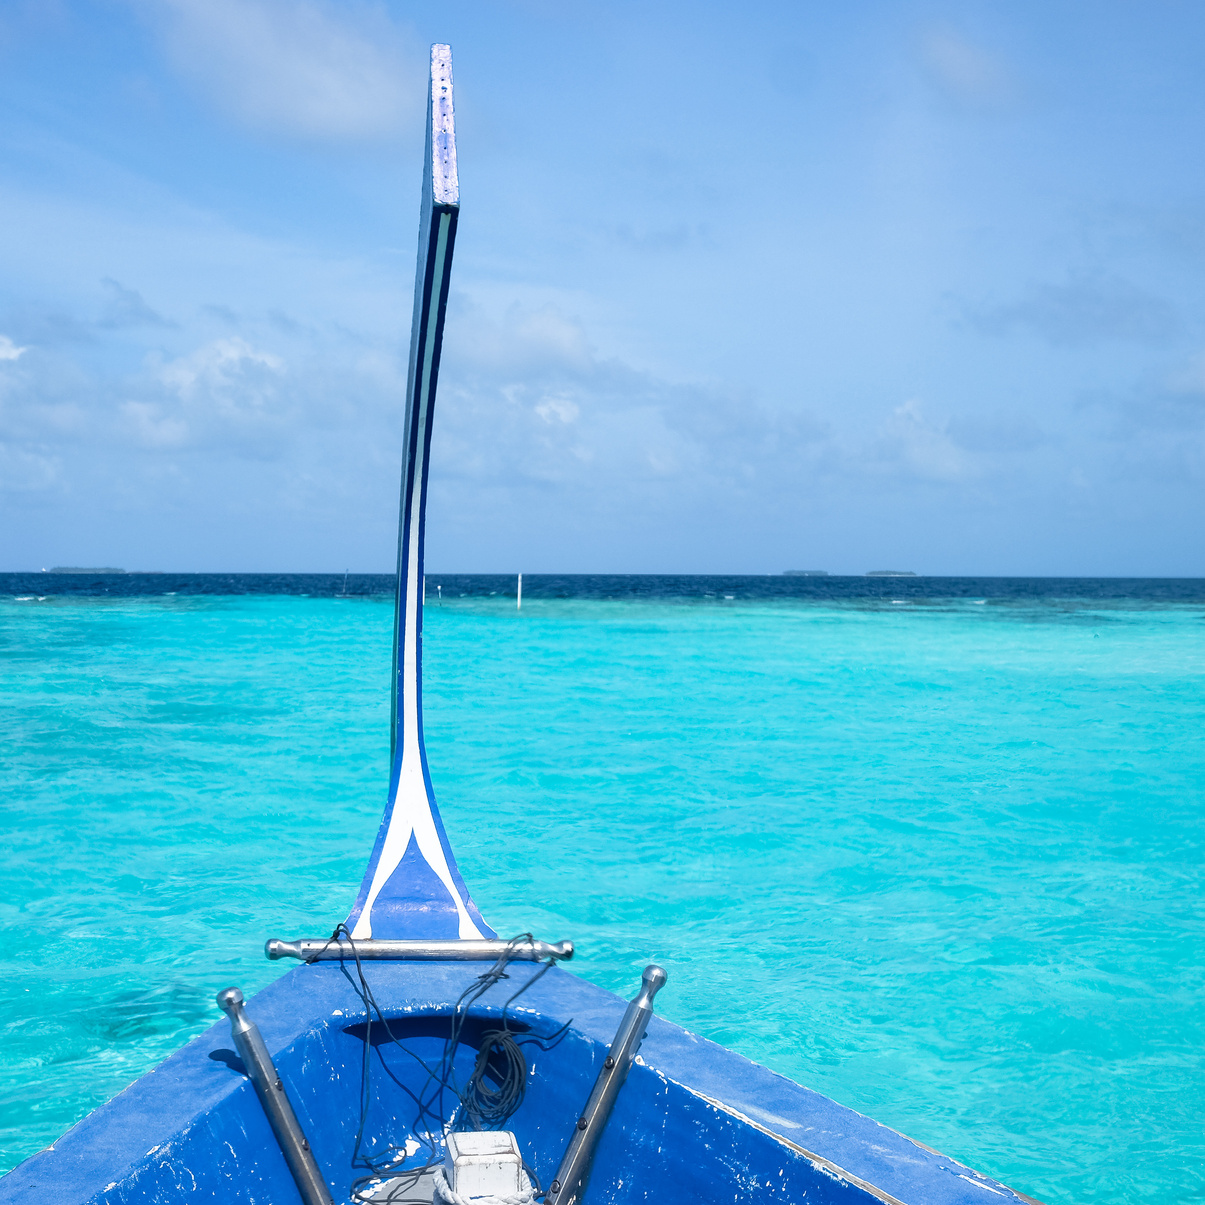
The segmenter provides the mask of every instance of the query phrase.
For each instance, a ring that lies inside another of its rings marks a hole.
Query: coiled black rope
[[[495,1030],[482,1033],[482,1041],[472,1074],[459,1095],[465,1114],[474,1130],[501,1129],[524,1101],[527,1079],[526,1059],[514,1036],[507,1030]],[[486,1078],[493,1062],[492,1074],[497,1086],[491,1087]]]
[[[551,968],[555,960],[551,958],[502,1004],[500,1028],[484,1031],[472,1073],[462,1088],[456,1081],[454,1059],[470,1009],[484,994],[508,976],[506,969],[520,948],[535,941],[531,932],[512,937],[493,966],[466,988],[454,1005],[449,1031],[438,1063],[433,1068],[394,1034],[367,981],[359,952],[346,924],[337,926],[322,951],[341,939],[350,945],[357,975],[353,980],[342,958],[339,965],[365,1008],[366,1022],[361,1080],[359,1122],[353,1147],[352,1165],[367,1170],[350,1185],[350,1200],[368,1205],[380,1205],[380,1200],[367,1191],[389,1176],[404,1177],[403,1192],[442,1163],[442,1140],[452,1121],[463,1115],[466,1129],[501,1129],[521,1105],[525,1097],[528,1069],[522,1045],[535,1043],[545,1050],[557,1042],[572,1023],[571,1019],[547,1039],[527,1038],[521,1042],[510,1030],[507,1013],[512,1003]],[[416,1106],[411,1134],[428,1151],[422,1165],[400,1166],[409,1158],[406,1147],[391,1143],[369,1154],[362,1149],[371,1098],[371,1064],[373,1015],[385,1029],[389,1042],[417,1063],[425,1074],[417,1091],[407,1087],[382,1060],[382,1068]],[[536,1171],[523,1161],[538,1196],[544,1196]],[[446,1107],[448,1095],[456,1100],[450,1112]]]

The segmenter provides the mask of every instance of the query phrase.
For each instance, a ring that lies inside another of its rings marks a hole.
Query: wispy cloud
[[[968,306],[963,313],[972,327],[987,335],[1002,335],[1021,332],[1033,334],[1056,346],[1075,347],[1115,341],[1154,345],[1171,339],[1182,329],[1179,315],[1171,304],[1116,275],[1094,272],[1072,273],[1064,284],[1045,283],[1032,285],[1019,299],[1005,304]]]
[[[947,26],[928,30],[921,41],[921,60],[929,76],[948,97],[963,103],[978,106],[997,106],[1012,100],[1016,93],[1015,83],[1011,74],[1000,59]]]
[[[163,0],[154,4],[140,0],[139,8],[159,29],[168,55],[179,73],[201,88],[219,108],[252,129],[308,139],[343,141],[379,138],[394,133],[406,118],[413,118],[422,99],[422,76],[413,69],[422,57],[407,55],[408,39],[380,6],[325,0]]]
[[[169,327],[174,325],[150,307],[139,292],[123,285],[114,279],[106,277],[101,282],[108,296],[104,311],[97,325],[103,329],[118,329],[130,327],[149,326]]]
[[[146,447],[175,449],[205,445],[220,445],[230,454],[260,456],[277,451],[288,436],[286,420],[290,407],[285,385],[285,362],[277,355],[253,348],[246,340],[238,337],[216,340],[161,366],[144,388],[144,396],[121,404],[121,412],[138,442]]]
[[[887,499],[922,495],[951,510],[1052,473],[1068,475],[1057,440],[1003,411],[991,423],[967,426],[977,406],[883,399],[876,421],[843,412],[824,396],[772,407],[721,381],[676,381],[599,351],[588,327],[566,302],[512,303],[469,288],[453,295],[432,450],[432,567],[507,567],[539,542],[546,567],[687,564],[710,548],[785,547],[835,510],[866,514]],[[214,517],[196,525],[195,538],[239,540],[246,515],[271,515],[278,524],[325,531],[322,556],[385,565],[395,512],[405,368],[401,341],[264,309],[257,315],[202,313],[177,328],[139,327],[131,337],[145,349],[121,376],[95,343],[33,347],[0,377],[0,485],[48,513],[87,493],[98,513],[154,515],[190,509]],[[1205,373],[1193,360],[1151,395],[1085,410],[1077,439],[1086,482],[1111,473],[1188,479],[1202,463]],[[184,350],[171,355],[155,349],[162,342]]]
[[[1158,482],[1161,487],[1188,486],[1199,492],[1205,484],[1205,353],[1186,358],[1168,372],[1154,373],[1128,387],[1095,390],[1082,396],[1076,408],[1080,450],[1092,448],[1096,476],[1116,489]]]
[[[895,408],[880,429],[870,462],[880,471],[903,472],[922,480],[949,483],[964,481],[976,475],[979,467],[969,450],[959,444],[951,434],[947,422],[933,420],[924,413],[918,400],[912,399]]]
[[[621,223],[613,227],[610,232],[616,242],[636,252],[643,253],[675,252],[703,246],[709,247],[715,243],[706,224],[679,221],[670,223]]]
[[[29,348],[16,346],[11,338],[4,335],[0,335],[0,361],[17,361]]]
[[[437,434],[440,456],[434,475],[489,484],[568,488],[582,499],[661,495],[663,501],[723,492],[727,497],[754,490],[764,499],[798,485],[800,473],[829,439],[828,430],[808,413],[766,408],[735,391],[693,383],[674,383],[595,352],[581,323],[549,306],[531,310],[515,306],[493,316],[462,298],[449,327],[448,371]]]
[[[790,518],[840,492],[922,482],[958,491],[998,472],[1014,453],[997,454],[992,438],[973,448],[947,423],[913,400],[887,408],[885,419],[867,431],[820,416],[826,401],[773,407],[722,383],[673,381],[597,351],[584,324],[560,305],[489,304],[458,292],[451,307],[435,428],[432,479],[442,519],[477,531],[506,509],[520,531],[549,510],[586,530],[599,521],[635,531],[656,515],[663,524],[722,522],[730,527]],[[92,459],[165,466],[270,462],[279,481],[333,495],[344,477],[382,489],[381,515],[389,513],[397,471],[403,389],[401,348],[263,314],[256,322],[223,311],[223,322],[237,332],[198,342],[181,356],[147,353],[142,368],[123,379],[73,377],[65,351],[48,358],[9,401],[0,435],[25,449],[73,456],[86,446]],[[153,492],[175,489],[175,478],[158,476]],[[34,478],[54,490],[57,477]]]

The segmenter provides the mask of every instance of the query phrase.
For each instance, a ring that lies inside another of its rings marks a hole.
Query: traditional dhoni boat
[[[235,986],[217,994],[226,1017],[0,1180],[0,1202],[120,1205],[154,1201],[329,1205],[333,1202],[525,1203],[874,1202],[896,1205],[1004,1205],[1030,1200],[948,1157],[654,1015],[654,997],[667,976],[651,965],[629,1003],[566,971],[573,944],[524,934],[504,941],[481,916],[460,874],[437,808],[424,747],[421,700],[424,525],[434,402],[459,207],[450,49],[438,44],[432,52],[419,248],[408,378],[394,643],[392,771],[384,817],[352,912],[329,938],[267,941],[268,958],[297,958],[301,963],[247,1001]]]

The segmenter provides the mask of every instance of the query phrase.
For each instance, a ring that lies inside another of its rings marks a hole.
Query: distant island
[[[126,574],[126,569],[110,567],[98,567],[94,568],[80,567],[56,567],[43,571],[58,574],[80,574],[105,575]]]
[[[800,576],[813,577],[828,576],[828,571],[813,569],[810,570],[800,569],[782,571],[784,576]]]
[[[918,575],[912,571],[894,570],[879,570],[877,571],[868,571],[864,576],[871,577],[893,577],[916,576]]]

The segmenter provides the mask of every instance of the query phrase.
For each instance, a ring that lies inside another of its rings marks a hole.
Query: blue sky
[[[389,571],[394,557],[400,428],[416,230],[428,45],[453,44],[463,206],[434,440],[427,563],[431,571],[776,572],[789,568],[1007,574],[1205,575],[1205,154],[1205,9],[1184,2],[799,4],[363,3],[350,0],[7,0],[0,24],[0,570],[84,563],[167,570]]]

